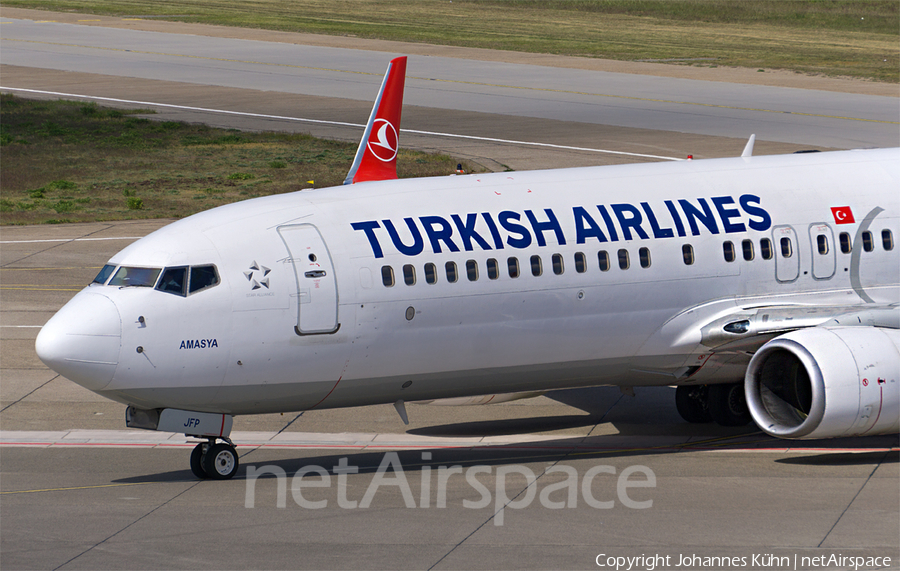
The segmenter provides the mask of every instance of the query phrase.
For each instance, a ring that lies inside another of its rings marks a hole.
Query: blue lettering
[[[674,232],[669,228],[660,228],[657,220],[649,204],[642,201],[641,206],[647,216],[649,222],[655,238],[667,238],[674,237]]]
[[[546,246],[546,242],[542,233],[549,230],[554,230],[559,245],[565,245],[566,243],[564,235],[556,217],[551,209],[543,209],[548,217],[548,222],[538,222],[535,216],[531,210],[526,210],[525,213],[530,222],[539,246]]]
[[[463,246],[466,251],[473,251],[472,240],[474,239],[477,244],[484,250],[491,250],[489,244],[485,241],[483,237],[479,235],[475,229],[475,225],[477,220],[477,215],[473,213],[466,214],[466,221],[464,224],[459,215],[456,214],[450,215],[459,231]]]
[[[760,203],[760,197],[749,194],[740,196],[739,203],[745,212],[752,217],[758,217],[759,221],[751,219],[748,223],[751,229],[759,231],[763,231],[768,230],[771,226],[771,219],[767,211],[758,206]]]
[[[496,225],[489,212],[483,212],[482,215],[491,233],[491,235],[494,241],[495,249],[503,249],[504,247],[503,240]]]
[[[438,216],[427,216],[419,218],[423,224],[432,246],[433,251],[437,254],[443,252],[440,243],[443,240],[450,252],[457,252],[460,250],[451,239],[453,231],[452,227],[446,219]],[[441,226],[440,230],[435,230],[435,225]]]
[[[637,208],[629,204],[614,204],[610,206],[619,221],[624,240],[632,240],[631,228],[633,228],[638,235],[645,240],[649,238],[646,232],[641,228],[642,216]],[[631,215],[626,217],[626,212]]]
[[[217,348],[218,346],[217,339],[213,338],[214,339],[188,340],[182,340],[179,349],[192,349]]]
[[[723,225],[723,229],[727,233],[746,232],[746,226],[742,223],[733,224],[730,220],[732,218],[737,218],[741,216],[741,212],[734,208],[726,208],[726,204],[734,204],[734,200],[729,196],[724,196],[720,197],[712,197],[711,199],[717,210]]]
[[[508,211],[503,211],[498,216],[500,224],[504,229],[513,234],[518,234],[522,238],[514,238],[510,236],[507,237],[506,243],[512,247],[522,249],[527,248],[532,242],[532,238],[526,227],[511,221],[514,220],[519,221],[521,217],[518,213]]]
[[[712,234],[718,234],[719,232],[714,215],[705,199],[699,197],[698,201],[702,208],[702,212],[692,205],[688,200],[680,199],[678,201],[684,212],[690,226],[693,235],[696,236],[700,234],[699,228],[697,224],[698,219]]]
[[[575,217],[576,233],[576,240],[577,244],[585,244],[588,237],[593,237],[602,243],[608,241],[606,237],[599,226],[583,207],[574,207],[573,212]]]
[[[398,234],[391,220],[383,220],[384,225],[388,232],[394,245],[399,252],[408,256],[414,256],[420,254],[423,250],[423,240],[414,220],[408,217],[404,219],[410,231],[413,241],[412,245],[408,246],[403,243]]]
[[[598,205],[597,207],[601,214],[607,227],[608,232],[610,237],[610,240],[614,242],[618,241],[618,235],[616,229],[610,216],[606,209],[606,207],[602,205]]]
[[[686,235],[684,227],[677,210],[673,202],[669,200],[666,200],[665,203],[673,219],[676,229],[678,237],[685,237]]]
[[[381,227],[377,221],[367,221],[363,222],[351,223],[351,227],[355,230],[363,230],[367,237],[372,248],[374,257],[379,258],[383,258],[383,252],[377,239],[374,233],[374,229]]]

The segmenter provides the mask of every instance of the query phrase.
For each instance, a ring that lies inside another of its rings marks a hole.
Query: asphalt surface
[[[616,568],[616,557],[631,557],[631,569],[823,569],[853,568],[858,561],[828,557],[863,557],[860,569],[897,568],[900,557],[900,446],[897,436],[804,443],[778,442],[753,430],[684,424],[674,410],[672,389],[637,389],[633,398],[614,388],[554,392],[538,398],[480,407],[409,406],[411,425],[404,426],[391,406],[237,418],[235,436],[243,467],[234,481],[196,481],[187,466],[191,445],[184,437],[124,429],[124,409],[56,375],[39,362],[32,347],[40,326],[99,270],[108,257],[166,221],[2,228],[0,239],[0,559],[1,569],[431,569],[567,569]],[[599,95],[597,75],[478,61],[439,61],[426,69],[414,58],[410,63],[412,105],[404,110],[404,126],[429,131],[678,157],[693,150],[708,157],[739,153],[744,141],[726,126],[772,124],[773,135],[758,130],[757,152],[783,152],[814,145],[829,130],[835,147],[897,144],[897,99],[816,92],[778,99],[787,106],[776,115],[761,109],[776,104],[760,86],[722,86],[718,96],[708,82],[676,81],[660,102]],[[174,34],[164,36],[85,26],[31,24],[23,20],[2,26],[0,82],[3,86],[353,123],[365,120],[386,59],[384,52],[308,51],[326,71],[295,68],[297,46]],[[429,135],[405,136],[404,143],[473,157],[493,169],[646,161],[641,157]],[[349,139],[360,136],[354,128],[168,108],[159,114],[247,128],[311,130]],[[609,116],[662,118],[655,129],[596,122],[594,110]],[[635,76],[621,88],[634,96],[648,79]],[[706,107],[725,93],[727,107]],[[720,120],[728,137],[709,131]],[[602,93],[616,95],[604,78]]]

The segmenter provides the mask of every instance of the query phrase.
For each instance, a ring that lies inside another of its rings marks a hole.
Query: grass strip
[[[900,3],[895,0],[666,0],[317,0],[206,0],[200,3],[187,0],[4,0],[4,6],[221,25],[517,51],[703,66],[732,66],[765,69],[786,69],[805,73],[863,78],[896,83],[900,80]]]
[[[117,110],[82,102],[29,100],[6,94],[0,96],[0,190],[0,225],[182,217],[219,205],[261,196],[342,184],[356,151],[356,144],[324,140],[301,134],[241,132],[179,122],[155,122],[143,116],[154,112],[147,110]],[[401,178],[454,174],[458,161],[448,156],[401,150],[398,156],[398,174]]]

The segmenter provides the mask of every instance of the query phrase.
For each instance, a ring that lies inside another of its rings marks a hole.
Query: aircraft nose
[[[121,319],[115,304],[106,296],[82,291],[48,321],[37,336],[35,347],[38,357],[49,367],[63,376],[93,391],[102,390],[112,379],[117,366],[121,340]]]

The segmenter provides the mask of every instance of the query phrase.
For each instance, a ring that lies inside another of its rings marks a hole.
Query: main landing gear
[[[752,419],[746,401],[743,383],[682,386],[676,387],[676,408],[684,420],[691,423],[703,423],[713,421],[723,426],[743,426],[749,424]]]
[[[232,478],[239,468],[239,458],[235,448],[230,439],[222,437],[223,443],[216,443],[216,438],[208,436],[208,442],[199,444],[193,449],[190,459],[190,467],[194,475],[201,479],[225,480]]]

